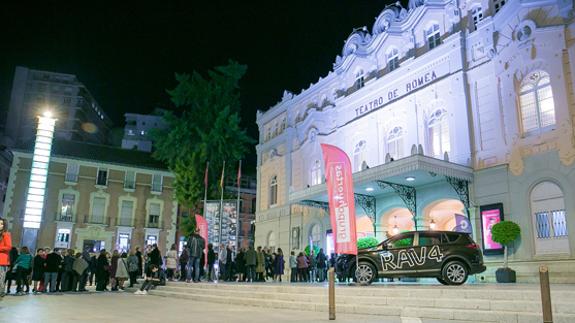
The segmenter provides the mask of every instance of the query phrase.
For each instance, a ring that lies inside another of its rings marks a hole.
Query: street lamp
[[[38,117],[38,123],[34,149],[33,154],[31,172],[26,199],[23,228],[24,226],[24,231],[22,239],[24,244],[35,249],[36,241],[42,218],[46,189],[47,179],[56,119],[54,119],[51,110],[46,110],[42,115]]]
[[[430,225],[429,226],[431,230],[435,230],[436,226],[436,224],[433,218],[432,218],[430,222]]]

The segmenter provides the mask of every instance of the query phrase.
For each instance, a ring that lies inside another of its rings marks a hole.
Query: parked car
[[[415,231],[398,234],[374,247],[358,250],[357,271],[355,255],[339,255],[337,262],[337,270],[340,281],[347,277],[352,278],[361,284],[370,284],[378,278],[411,277],[435,277],[441,283],[447,285],[460,285],[466,282],[468,275],[480,273],[486,270],[483,261],[482,253],[480,248],[467,233],[440,231]]]

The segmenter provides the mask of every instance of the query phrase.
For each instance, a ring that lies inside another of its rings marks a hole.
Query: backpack
[[[128,270],[130,272],[137,272],[138,270],[138,266],[137,262],[131,261],[130,263],[129,261]]]

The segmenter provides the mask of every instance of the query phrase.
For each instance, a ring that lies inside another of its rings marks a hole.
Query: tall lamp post
[[[56,119],[54,119],[50,111],[46,111],[39,117],[33,155],[31,172],[26,199],[23,227],[22,241],[22,245],[28,246],[31,250],[35,250],[36,248],[38,234],[41,224],[44,207],[47,179]]]

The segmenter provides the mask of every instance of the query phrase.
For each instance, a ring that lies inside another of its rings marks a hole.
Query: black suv
[[[358,250],[358,262],[356,274],[356,259],[354,255],[340,255],[337,260],[337,269],[339,278],[352,277],[361,284],[369,284],[378,278],[399,277],[436,277],[439,282],[446,285],[459,285],[465,283],[469,274],[481,273],[486,270],[480,248],[467,233],[440,231],[414,231],[398,234],[372,248]]]

